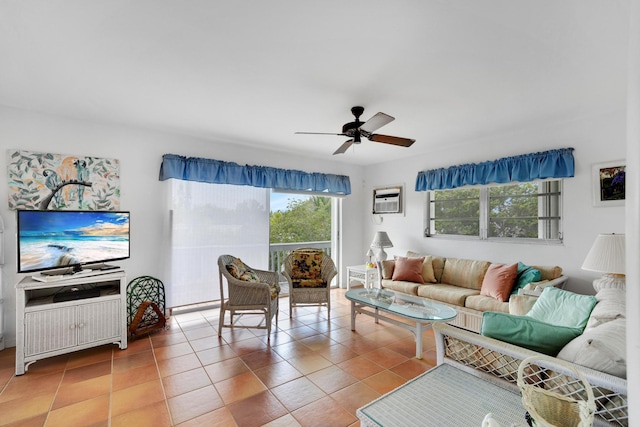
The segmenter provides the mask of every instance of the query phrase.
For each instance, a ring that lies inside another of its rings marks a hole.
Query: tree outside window
[[[551,180],[503,185],[459,188],[450,190],[439,190],[428,193],[427,224],[425,236],[445,235],[454,236],[476,236],[482,239],[511,239],[562,240],[560,219],[561,205],[561,180]]]

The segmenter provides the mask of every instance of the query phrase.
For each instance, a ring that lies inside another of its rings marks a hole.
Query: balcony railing
[[[314,248],[323,250],[327,255],[331,256],[331,241],[318,241],[314,242],[304,242],[288,243],[270,244],[269,265],[269,271],[282,272],[282,265],[287,255],[297,248]]]

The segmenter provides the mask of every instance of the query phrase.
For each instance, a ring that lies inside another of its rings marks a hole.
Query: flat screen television
[[[105,263],[130,258],[130,212],[122,211],[82,211],[60,210],[17,210],[17,273],[45,272],[49,270],[58,274],[63,274],[81,271],[83,267],[92,268],[110,268]]]

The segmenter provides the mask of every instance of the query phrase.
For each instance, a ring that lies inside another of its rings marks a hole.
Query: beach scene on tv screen
[[[20,259],[20,271],[28,271],[62,267],[72,265],[98,263],[107,261],[127,258],[129,254],[129,218],[128,213],[111,212],[84,212],[54,211],[42,212],[34,211],[32,212],[22,212],[20,219],[19,241]]]

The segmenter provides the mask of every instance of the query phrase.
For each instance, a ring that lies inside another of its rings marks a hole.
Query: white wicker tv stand
[[[30,276],[23,278],[16,286],[16,375],[23,375],[31,363],[41,359],[110,343],[118,344],[121,349],[127,349],[126,304],[126,283],[125,272],[121,269],[113,270],[82,272],[72,277],[43,282],[35,280]],[[80,290],[97,287],[100,291],[99,296],[54,303],[54,294],[64,291]]]

